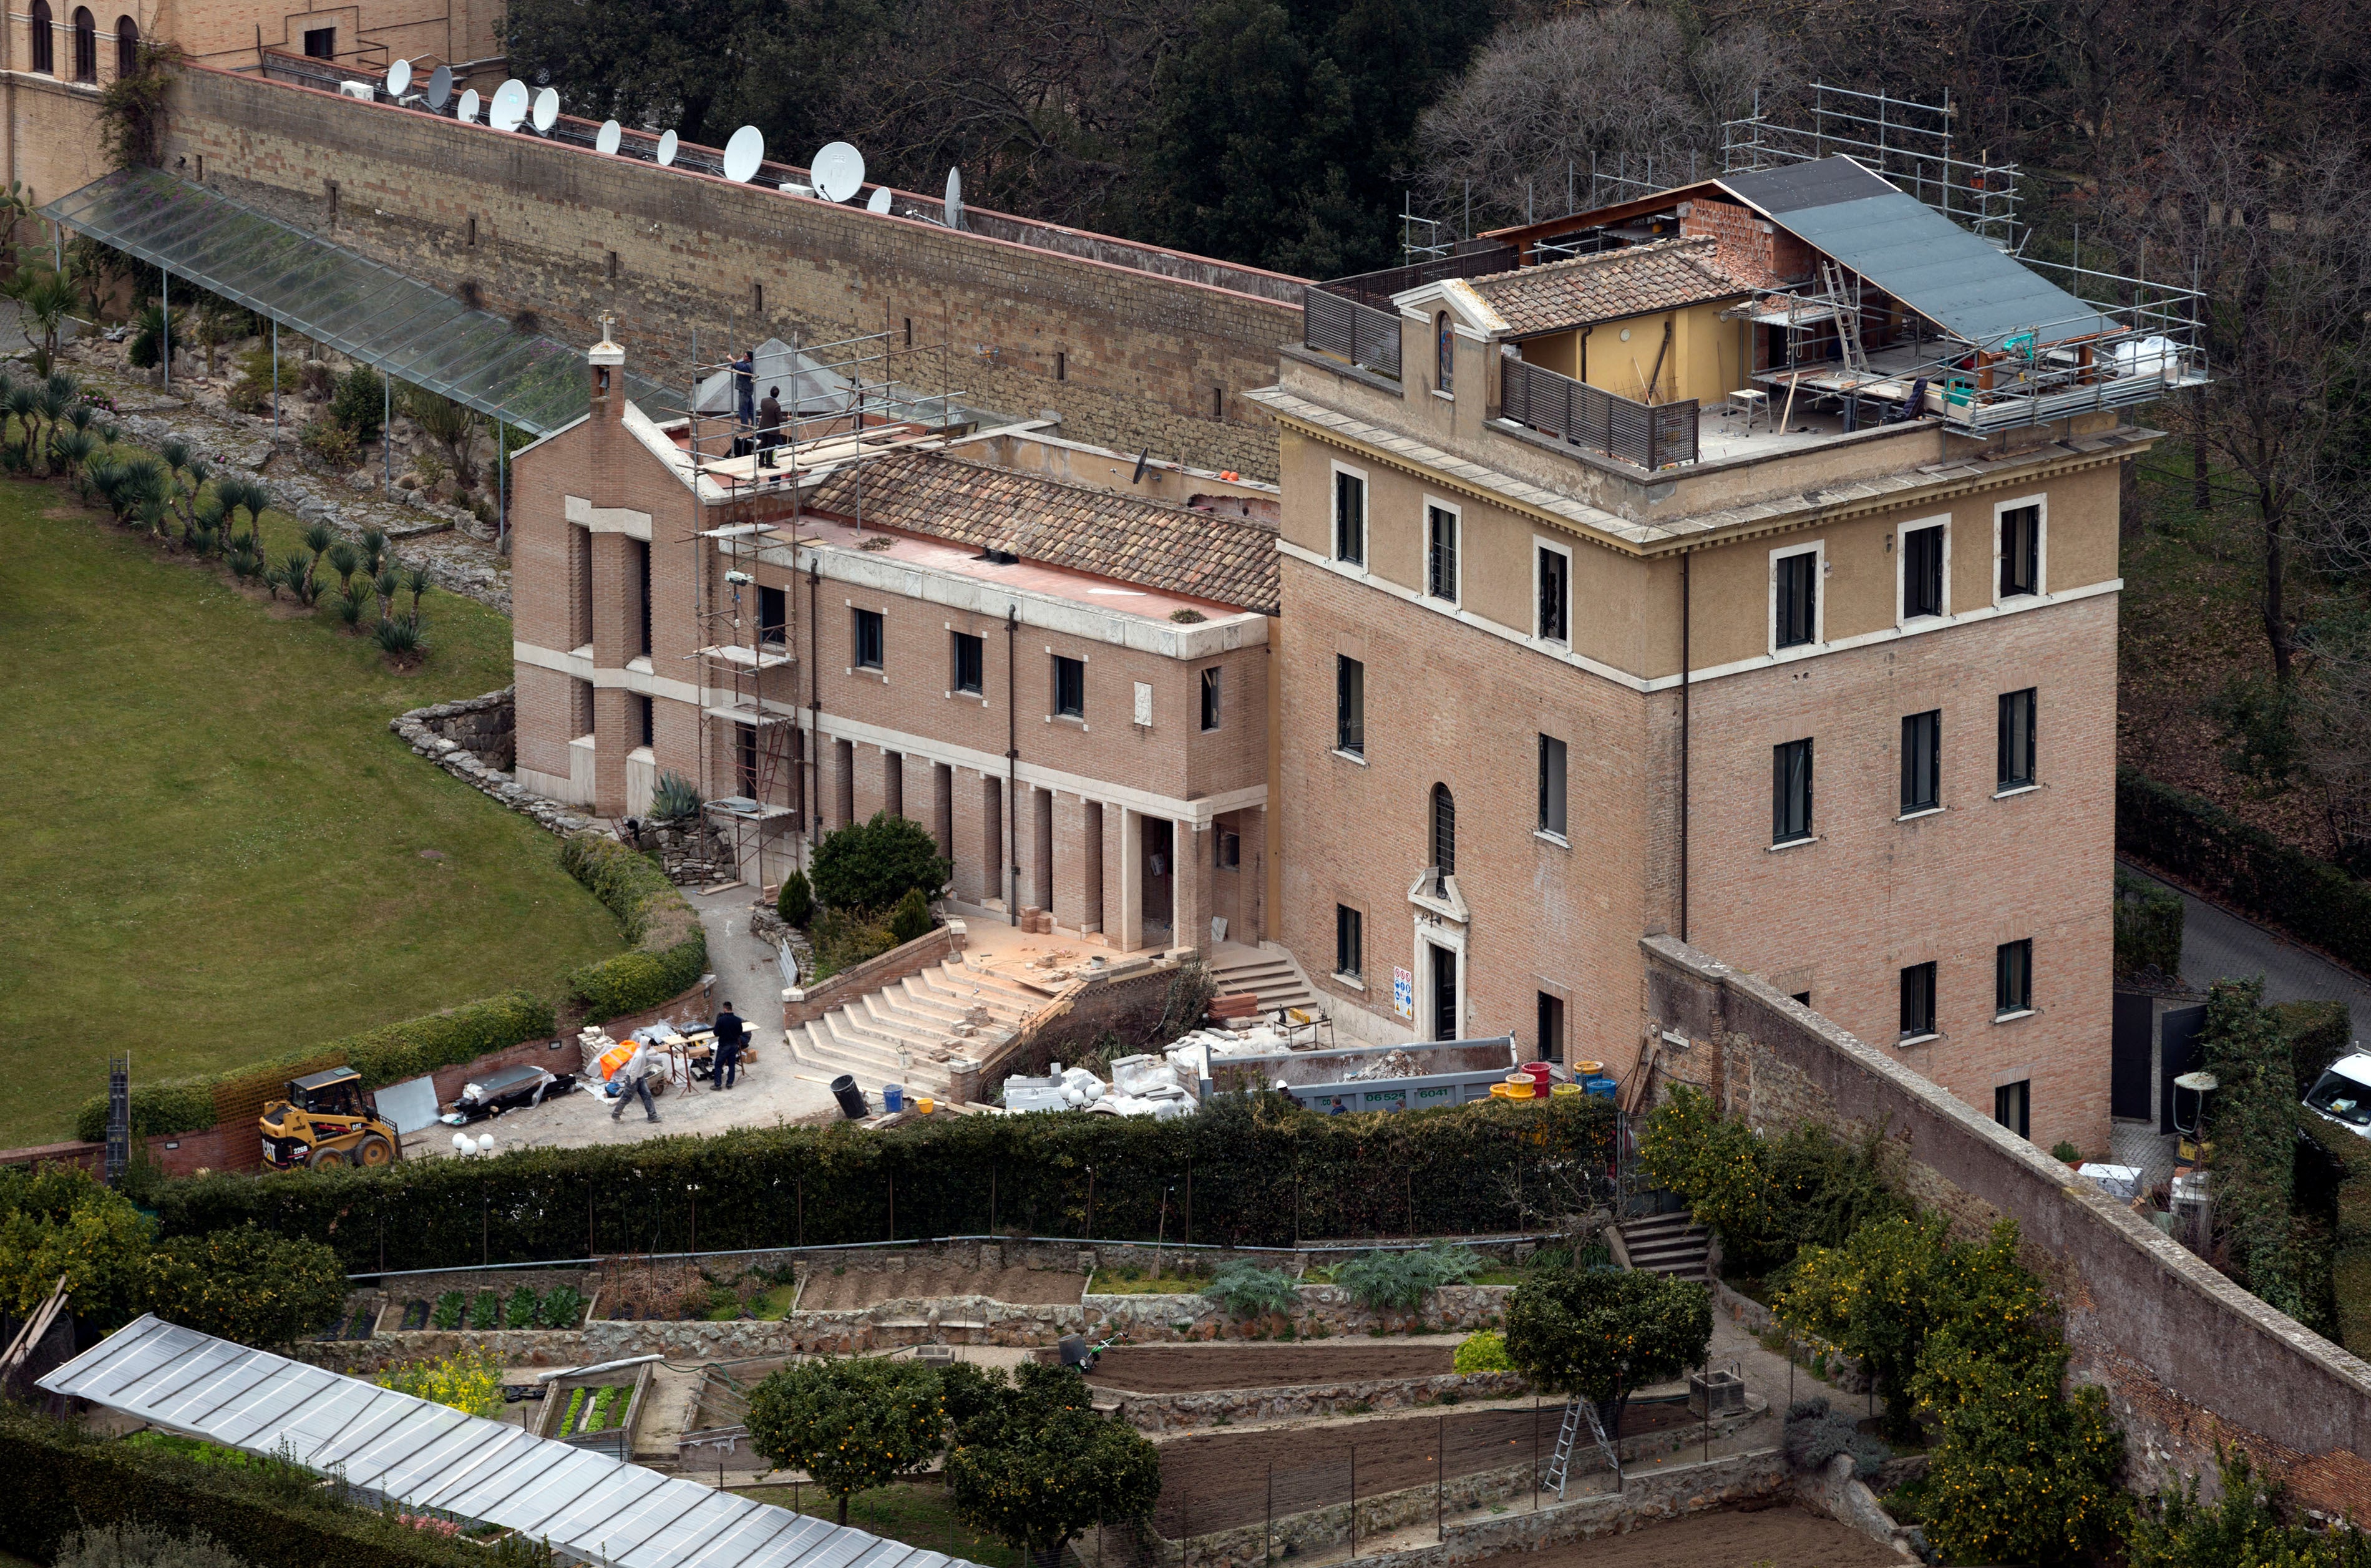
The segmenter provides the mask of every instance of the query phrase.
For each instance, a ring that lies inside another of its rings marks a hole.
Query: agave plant
[[[401,617],[391,617],[382,620],[375,629],[374,638],[382,651],[395,659],[403,660],[426,654],[427,643],[416,622]]]

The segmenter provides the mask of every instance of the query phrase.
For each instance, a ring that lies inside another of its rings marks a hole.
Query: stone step
[[[850,1037],[831,1028],[837,1013],[799,1031],[794,1049],[802,1062],[831,1073],[846,1072],[855,1077],[869,1096],[877,1097],[882,1084],[897,1081],[917,1092],[944,1092],[950,1080],[944,1066],[916,1055],[901,1066],[894,1048],[885,1049]]]

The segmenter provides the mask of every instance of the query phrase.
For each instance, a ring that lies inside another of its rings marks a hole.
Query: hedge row
[[[369,1030],[344,1039],[319,1043],[278,1059],[284,1066],[341,1057],[374,1089],[470,1060],[552,1032],[556,1022],[550,1004],[525,991],[513,991],[436,1013]],[[216,1119],[215,1086],[270,1073],[273,1064],[265,1063],[213,1075],[133,1087],[131,1097],[133,1130],[136,1136],[162,1136],[214,1126]],[[82,1140],[96,1141],[104,1138],[108,1103],[104,1092],[83,1101],[76,1113],[76,1134]]]
[[[2305,854],[2255,827],[2240,822],[2210,802],[2149,778],[2129,767],[2118,769],[2117,841],[2119,848],[2169,872],[2326,951],[2360,971],[2371,972],[2371,887],[2338,867]]]
[[[2130,978],[2152,968],[2166,976],[2179,976],[2184,926],[2184,905],[2178,893],[2133,875],[2119,868],[2114,876],[2115,898],[2113,921],[2114,969],[2117,978]]]
[[[479,1545],[405,1527],[372,1509],[336,1500],[309,1474],[282,1464],[209,1464],[138,1444],[101,1439],[10,1402],[0,1404],[0,1548],[38,1563],[52,1561],[62,1542],[79,1529],[141,1521],[181,1538],[202,1531],[251,1568],[492,1568],[498,1557]]]
[[[2296,1119],[2300,1133],[2330,1157],[2343,1173],[2336,1193],[2331,1268],[2335,1329],[2341,1344],[2357,1355],[2371,1355],[2371,1140],[2364,1139],[2313,1113],[2301,1110]]]
[[[932,1119],[878,1135],[846,1125],[781,1126],[618,1146],[525,1149],[487,1160],[405,1162],[376,1170],[293,1171],[266,1182],[225,1173],[166,1182],[156,1202],[168,1237],[253,1223],[337,1248],[354,1273],[612,1254],[866,1242],[1013,1229],[1044,1236],[1192,1239],[1195,1242],[1287,1246],[1307,1239],[1461,1234],[1537,1228],[1548,1216],[1585,1209],[1612,1163],[1612,1105],[1597,1098],[1327,1117],[1264,1093],[1219,1098],[1195,1116],[1172,1121],[1071,1114]]]
[[[688,900],[651,859],[607,836],[588,832],[569,838],[561,847],[561,865],[612,911],[633,951],[574,969],[565,979],[569,995],[584,1007],[588,1020],[596,1022],[660,1006],[696,985],[708,967],[704,930]]]

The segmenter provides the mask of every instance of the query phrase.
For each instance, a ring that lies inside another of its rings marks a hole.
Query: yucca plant
[[[380,622],[374,631],[375,640],[383,652],[399,661],[422,656],[427,652],[427,644],[417,624],[404,617],[390,617]]]
[[[401,586],[400,574],[393,565],[384,567],[376,576],[373,584],[379,602],[379,616],[381,620],[386,620],[392,615],[393,602]]]
[[[19,454],[29,454],[40,404],[40,391],[33,385],[19,383],[11,386],[6,393],[6,412],[16,421],[15,438],[9,444]]]
[[[61,375],[52,376],[40,390],[37,400],[40,413],[47,426],[43,444],[44,466],[53,471],[55,459],[54,445],[55,437],[68,409],[74,403],[71,378]]]
[[[359,629],[372,597],[370,583],[354,580],[347,584],[344,591],[333,603],[332,607],[340,623],[350,629]]]
[[[376,579],[385,568],[389,539],[383,529],[373,526],[364,529],[361,537],[362,556],[365,576]]]
[[[226,563],[237,580],[244,582],[260,575],[266,570],[264,560],[250,538],[241,537],[232,545],[226,556]]]
[[[423,568],[416,564],[405,568],[402,579],[402,588],[409,594],[411,601],[410,617],[415,626],[419,624],[421,613],[421,602],[425,594],[432,589],[433,583]]]
[[[306,527],[302,536],[305,547],[310,553],[311,559],[307,572],[307,585],[317,595],[318,571],[322,557],[336,540],[335,533],[324,521],[317,520]]]
[[[316,603],[319,595],[319,588],[314,573],[314,562],[302,550],[291,553],[282,571],[283,582],[297,604],[309,606]]]
[[[57,459],[64,464],[71,474],[79,498],[87,502],[90,494],[90,479],[87,467],[99,445],[96,438],[87,430],[69,428],[55,438],[53,445]]]
[[[326,552],[329,564],[339,575],[341,594],[351,594],[353,577],[363,564],[362,556],[351,542],[341,539],[333,542]]]
[[[75,431],[93,433],[96,439],[99,434],[91,428],[98,422],[98,410],[88,401],[77,401],[67,412],[67,421]]]
[[[222,539],[226,532],[224,509],[218,497],[209,494],[199,497],[189,510],[183,527],[185,540],[200,554],[212,553],[214,542]]]

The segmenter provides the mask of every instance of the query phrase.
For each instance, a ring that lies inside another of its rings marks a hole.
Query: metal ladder
[[[1545,1482],[1560,1501],[1565,1498],[1568,1479],[1571,1452],[1582,1423],[1582,1401],[1571,1400],[1565,1407],[1556,1447],[1547,1469]]]
[[[1821,262],[1822,282],[1828,299],[1834,308],[1840,339],[1845,349],[1847,366],[1862,374],[1869,374],[1869,367],[1861,340],[1857,289],[1853,298],[1847,299],[1839,267],[1823,258]]]

